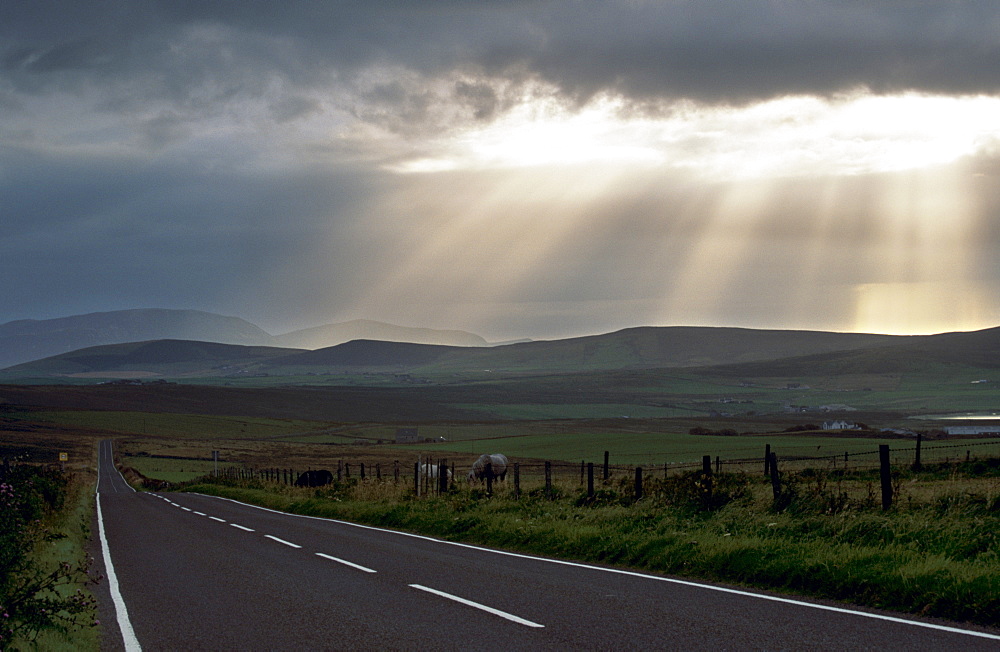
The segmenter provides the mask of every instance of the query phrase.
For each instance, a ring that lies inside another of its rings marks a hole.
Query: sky
[[[1000,9],[992,0],[945,1],[731,0],[427,0],[423,1],[13,0],[0,7],[0,323],[133,308],[195,309],[242,317],[274,334],[354,319],[473,331],[491,340],[570,337],[640,326],[698,325],[915,334],[1000,326]]]

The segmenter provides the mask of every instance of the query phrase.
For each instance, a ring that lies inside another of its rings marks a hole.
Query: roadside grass
[[[187,486],[184,490],[217,495],[288,512],[344,520],[523,552],[618,566],[831,599],[855,604],[994,626],[1000,625],[1000,552],[997,539],[1000,522],[1000,473],[994,464],[982,476],[969,476],[970,467],[952,468],[943,480],[935,480],[936,468],[917,478],[922,491],[903,494],[892,509],[884,513],[871,489],[878,473],[866,472],[839,474],[817,471],[782,474],[786,499],[779,510],[773,502],[770,485],[761,477],[741,473],[714,475],[715,491],[708,500],[698,472],[647,481],[643,500],[633,502],[631,477],[619,477],[599,486],[592,498],[575,483],[556,484],[550,495],[540,486],[526,488],[516,500],[510,486],[500,487],[490,499],[481,487],[460,483],[448,493],[417,498],[409,483],[344,481],[313,490],[257,481],[205,480]],[[928,485],[941,482],[933,492]],[[896,478],[901,485],[911,478]]]
[[[38,520],[23,525],[28,537],[24,551],[26,563],[16,566],[5,587],[12,593],[0,596],[0,601],[12,600],[3,607],[11,612],[11,623],[14,627],[13,641],[0,640],[0,649],[37,650],[100,650],[100,630],[96,615],[96,600],[91,586],[100,581],[89,560],[88,547],[91,518],[94,507],[93,473],[38,476],[37,488],[51,503]],[[14,489],[23,493],[23,486]]]

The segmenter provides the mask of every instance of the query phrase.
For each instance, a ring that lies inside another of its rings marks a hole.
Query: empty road
[[[335,521],[283,514],[218,498],[191,494],[134,492],[113,467],[110,442],[101,443],[98,491],[99,562],[110,577],[99,586],[105,649],[187,650],[378,649],[814,649],[998,650],[1000,631],[970,631],[949,623],[864,611],[652,575],[501,552]]]

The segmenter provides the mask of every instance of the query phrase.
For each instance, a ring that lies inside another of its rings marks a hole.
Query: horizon
[[[910,335],[976,331],[1000,323],[1000,69],[988,54],[996,50],[996,6],[987,0],[952,3],[629,2],[540,1],[527,3],[246,2],[175,5],[140,0],[97,7],[57,1],[0,4],[0,187],[6,228],[0,242],[0,323],[130,309],[144,304],[238,315],[272,334],[359,319],[423,328],[464,330],[492,340],[577,338],[645,324]]]
[[[197,309],[159,308],[135,308],[104,311],[98,311],[40,319],[30,318],[0,322],[0,328],[14,322],[23,321],[37,322],[119,312],[142,311],[146,310],[153,311],[200,312],[228,318],[239,319],[259,328],[269,336],[280,337],[302,331],[357,322],[366,322],[406,329],[462,332],[481,337],[490,345],[521,341],[547,341],[598,336],[625,330],[645,328],[687,328],[732,329],[771,331],[824,332],[832,333],[901,336],[924,336],[987,330],[1000,326],[996,325],[961,331],[946,331],[915,333],[901,333],[858,331],[843,331],[807,328],[759,328],[731,325],[680,324],[636,324],[605,331],[583,332],[555,337],[526,335],[501,339],[492,339],[478,332],[460,328],[438,328],[362,318],[351,319],[340,322],[332,322],[310,325],[285,331],[272,331],[261,326],[252,320],[236,314],[225,314]]]

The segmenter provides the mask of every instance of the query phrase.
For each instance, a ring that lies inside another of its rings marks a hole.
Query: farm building
[[[418,442],[418,429],[415,427],[407,427],[405,428],[397,428],[395,436],[395,443],[399,444],[416,443]]]
[[[858,426],[854,423],[848,422],[844,420],[837,420],[833,421],[825,421],[821,427],[824,430],[849,430],[858,429]]]

